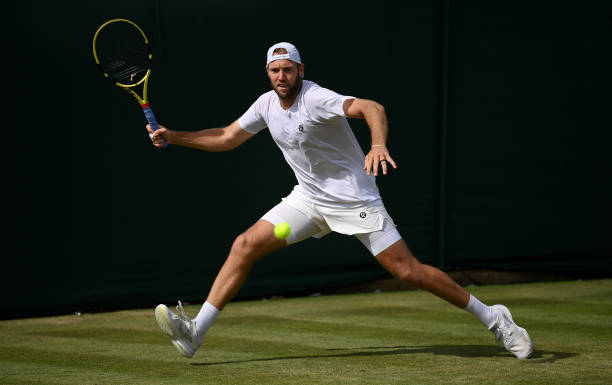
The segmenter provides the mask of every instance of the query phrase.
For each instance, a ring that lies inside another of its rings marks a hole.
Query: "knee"
[[[239,260],[246,263],[252,263],[251,259],[255,254],[257,247],[256,243],[247,233],[243,233],[237,237],[234,241],[231,249],[230,256]]]
[[[420,263],[413,263],[413,264],[402,266],[397,273],[398,278],[402,281],[414,287],[418,288],[422,288],[422,276],[420,267]]]

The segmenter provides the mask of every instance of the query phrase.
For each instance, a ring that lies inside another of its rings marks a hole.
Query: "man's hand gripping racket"
[[[167,128],[159,124],[157,129],[155,131],[150,124],[147,124],[146,127],[152,142],[154,146],[161,148],[167,147],[167,142],[166,138],[167,138],[170,132]]]
[[[101,25],[95,33],[93,41],[93,54],[95,60],[105,77],[118,87],[127,91],[136,98],[142,108],[148,123],[147,128],[150,132],[150,136],[156,146],[164,148],[168,145],[163,136],[157,135],[155,140],[153,134],[159,127],[147,98],[147,90],[149,78],[151,73],[152,57],[149,41],[143,31],[132,21],[125,19],[112,19]],[[143,86],[142,98],[133,89],[142,84]]]

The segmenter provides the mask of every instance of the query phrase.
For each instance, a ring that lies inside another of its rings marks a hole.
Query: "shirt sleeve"
[[[346,116],[343,109],[344,102],[348,99],[354,99],[354,97],[341,95],[331,90],[321,87],[317,87],[311,91],[306,103],[309,104],[309,109],[313,112],[314,116],[317,120],[324,121],[338,117],[344,117]]]
[[[240,127],[251,134],[255,134],[267,127],[267,124],[262,113],[263,95],[258,98],[242,116],[238,120]]]

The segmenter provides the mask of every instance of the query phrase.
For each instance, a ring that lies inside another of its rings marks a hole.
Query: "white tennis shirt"
[[[304,79],[302,89],[291,107],[286,110],[281,107],[277,94],[272,90],[260,96],[238,120],[240,127],[250,133],[255,134],[267,127],[273,139],[281,150],[286,160],[295,174],[299,185],[294,186],[294,191],[301,194],[309,201],[322,206],[342,208],[353,208],[382,204],[379,192],[373,175],[368,176],[363,168],[365,156],[348,123],[343,110],[344,101],[355,97],[340,95],[313,82]]]

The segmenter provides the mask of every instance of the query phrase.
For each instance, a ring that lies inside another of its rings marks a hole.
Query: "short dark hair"
[[[273,52],[272,56],[279,54],[287,54],[288,52],[285,48],[279,47],[281,48],[276,48]]]

